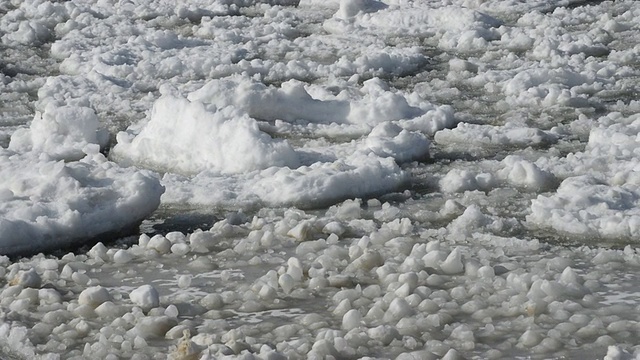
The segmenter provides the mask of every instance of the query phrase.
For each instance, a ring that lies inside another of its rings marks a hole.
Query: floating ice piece
[[[541,342],[542,338],[542,334],[537,330],[528,329],[528,330],[523,333],[518,340],[518,343],[526,347],[532,347],[539,344]]]
[[[150,172],[122,168],[107,160],[99,152],[101,143],[106,140],[99,129],[97,116],[88,108],[70,106],[56,107],[50,104],[42,115],[37,114],[28,129],[18,130],[11,138],[8,151],[0,147],[0,254],[15,254],[55,249],[86,242],[108,233],[112,235],[125,234],[159,206],[160,196],[164,190],[156,176]]]
[[[452,169],[441,179],[439,183],[442,191],[448,193],[464,192],[467,191],[481,190],[485,191],[490,189],[496,182],[493,175],[488,173],[483,173],[477,174],[472,171],[465,169]]]
[[[95,308],[107,301],[111,300],[111,296],[107,289],[103,287],[99,286],[91,287],[86,289],[81,292],[78,299],[78,303],[82,305],[88,305]]]
[[[170,241],[160,234],[155,234],[149,241],[146,246],[148,249],[152,249],[156,251],[161,254],[165,254],[170,252],[171,248],[171,243]]]
[[[498,176],[506,180],[513,185],[532,191],[539,191],[550,188],[553,184],[555,179],[551,173],[540,169],[537,165],[526,160],[509,154],[502,162],[504,168],[498,172]]]
[[[299,259],[295,257],[292,257],[288,259],[287,264],[287,269],[286,273],[290,275],[294,281],[299,282],[303,280],[304,272],[304,268],[303,270],[302,264]]]
[[[527,221],[544,228],[550,228],[567,233],[615,239],[626,238],[635,238],[640,236],[640,190],[637,185],[627,184],[620,186],[613,186],[605,184],[588,175],[570,177],[562,182],[556,193],[549,195],[540,195],[532,201],[531,208],[532,213],[527,217]]]
[[[401,298],[394,298],[389,305],[389,307],[385,313],[382,321],[388,322],[397,321],[405,317],[411,316],[415,313],[414,309],[407,303],[407,301]]]
[[[159,306],[159,293],[153,286],[149,285],[143,285],[130,292],[129,296],[132,302],[136,305],[141,307],[145,312],[151,309]]]
[[[281,84],[280,88],[268,86],[244,76],[233,76],[227,78],[213,80],[188,95],[188,101],[214,105],[218,110],[231,105],[254,118],[264,120],[282,120],[287,122],[304,121],[321,124],[362,124],[373,126],[387,121],[412,120],[423,122],[430,119],[434,122],[440,122],[444,119],[446,124],[453,120],[452,109],[447,106],[435,106],[416,93],[404,93],[398,90],[392,90],[385,82],[378,78],[369,79],[360,87],[347,87],[335,96],[324,88],[312,85],[308,85],[296,80],[290,80]]]
[[[401,337],[396,328],[392,326],[388,325],[379,325],[379,326],[367,329],[367,335],[371,338],[380,341],[384,345],[390,344],[393,340],[401,338]]]
[[[293,289],[295,285],[295,281],[291,275],[287,273],[281,275],[278,279],[278,283],[282,289],[285,294],[289,294]]]
[[[344,315],[342,319],[342,328],[347,331],[354,329],[360,326],[361,326],[362,317],[360,312],[356,309],[349,309]]]
[[[235,76],[230,78],[212,80],[200,89],[189,94],[188,99],[193,102],[200,102],[214,105],[220,109],[231,105],[242,110],[251,117],[263,120],[283,120],[289,122],[300,120],[305,120],[317,123],[345,123],[350,110],[349,101],[337,99],[321,99],[313,98],[305,88],[304,83],[294,80],[283,83],[280,88],[271,87],[245,77]]]
[[[190,179],[172,174],[165,174],[163,181],[167,188],[163,201],[169,203],[188,203],[194,205],[246,205],[264,203],[273,205],[294,204],[300,207],[316,207],[332,203],[346,198],[366,196],[395,190],[404,185],[408,179],[408,175],[402,171],[392,158],[381,158],[374,155],[354,154],[348,158],[327,163],[317,162],[309,166],[303,166],[295,169],[274,167],[241,175],[222,177],[213,176],[205,172]],[[219,189],[215,193],[209,190],[213,188]]]
[[[100,147],[105,145],[109,135],[102,129],[99,129],[99,121],[93,110],[85,107],[65,106],[59,108],[50,103],[42,114],[36,113],[29,128],[18,129],[12,136],[8,149],[18,152],[26,152],[31,151],[48,154],[54,160],[79,160],[89,153],[96,152]]]
[[[619,346],[615,345],[611,345],[609,346],[608,347],[607,352],[603,360],[630,360],[635,359],[638,357],[633,354],[627,351]]]
[[[300,163],[297,155],[286,141],[273,139],[258,128],[256,121],[236,112],[233,108],[229,107],[213,111],[208,111],[202,103],[168,95],[164,95],[155,103],[148,122],[137,135],[121,132],[117,136],[117,145],[112,149],[111,156],[117,161],[125,163],[134,163],[160,170],[188,174],[194,174],[205,170],[221,174],[232,174],[267,168],[271,166],[285,166],[296,167]]]
[[[584,151],[573,154],[554,164],[546,164],[550,171],[566,178],[560,185],[556,192],[549,195],[540,195],[531,202],[531,213],[526,220],[540,227],[577,235],[610,239],[621,239],[636,238],[640,233],[640,212],[638,208],[640,201],[640,178],[637,171],[638,162],[636,154],[640,148],[638,137],[640,130],[640,120],[637,114],[627,117],[614,112],[597,120],[601,125],[592,129],[589,136],[589,141]]]
[[[52,30],[47,28],[45,25],[38,21],[30,21],[26,20],[20,22],[18,30],[12,33],[5,35],[3,38],[7,40],[19,43],[23,45],[39,45],[54,38]]]
[[[367,137],[366,142],[367,146],[377,155],[383,157],[392,157],[400,162],[404,162],[427,158],[429,153],[429,147],[430,143],[427,138],[423,134],[416,132],[410,132],[391,122],[386,122],[376,126]]]
[[[308,237],[310,234],[312,227],[312,223],[309,221],[301,221],[301,222],[297,224],[297,225],[287,232],[287,235],[292,237],[299,241],[305,241]]]
[[[141,337],[144,339],[152,339],[163,338],[168,331],[178,323],[175,318],[167,316],[149,316],[140,318],[135,326],[131,331],[136,335]]]
[[[433,7],[426,3],[403,3],[404,6],[395,5],[380,9],[377,13],[360,18],[359,25],[387,33],[402,30],[412,34],[425,33],[436,30],[454,32],[459,33],[466,30],[495,27],[500,25],[501,21],[486,14],[465,7],[451,6],[443,6]],[[362,9],[366,9],[367,2],[360,1],[358,2],[348,2],[344,5],[351,5],[351,17],[357,15]],[[342,6],[337,15],[343,15]],[[371,4],[369,8],[375,7]]]
[[[523,147],[554,143],[557,141],[557,135],[534,128],[522,127],[514,125],[510,123],[504,126],[481,125],[466,123],[459,123],[457,127],[453,129],[445,129],[437,132],[434,138],[435,142],[442,145],[459,144],[478,146],[514,146]]]
[[[0,187],[4,200],[0,205],[0,254],[13,254],[49,250],[85,242],[106,233],[125,234],[156,209],[160,202],[160,196],[164,190],[156,176],[146,171],[122,168],[106,160],[100,153],[87,156],[80,161],[71,162],[40,160],[33,153],[19,154],[0,149]]]
[[[552,106],[557,105],[581,107],[587,105],[588,103],[585,97],[577,91],[572,90],[575,87],[585,87],[594,83],[597,77],[587,72],[579,73],[566,68],[552,69],[544,69],[537,68],[526,70],[519,72],[507,81],[503,83],[503,90],[509,103],[525,106]],[[602,86],[600,81],[592,86],[596,89]]]
[[[451,252],[444,261],[440,264],[440,268],[444,274],[450,275],[459,274],[464,271],[464,265],[462,261],[462,257],[459,247],[455,247]]]
[[[10,284],[15,285],[20,285],[24,287],[37,288],[41,287],[42,281],[41,276],[33,268],[26,271],[21,271],[17,273],[15,277],[11,279]]]
[[[419,36],[437,36],[441,47],[447,49],[456,49],[460,51],[469,51],[487,46],[487,41],[498,39],[499,35],[491,29],[503,23],[499,20],[481,12],[464,7],[454,6],[434,6],[428,3],[412,2],[405,2],[388,6],[373,1],[353,0],[343,0],[333,18],[326,20],[323,25],[324,29],[332,33],[340,33],[357,31],[367,33],[384,33],[388,35],[394,35],[401,31],[404,37],[408,34]]]
[[[613,156],[625,160],[629,160],[633,159],[633,154],[640,146],[640,142],[637,135],[640,134],[640,114],[635,114],[625,118],[621,113],[613,112],[597,120],[601,125],[591,129],[588,142],[584,153],[597,158],[605,156]]]
[[[396,163],[425,158],[429,153],[429,140],[417,130],[424,128],[435,130],[449,123],[452,117],[450,108],[433,106],[415,93],[407,94],[390,88],[380,79],[368,79],[359,89],[347,84],[337,96],[323,87],[307,85],[293,80],[283,83],[279,88],[268,86],[244,76],[234,76],[211,81],[200,89],[189,94],[188,99],[166,94],[157,101],[148,121],[139,130],[118,133],[118,143],[111,152],[113,158],[125,164],[131,163],[167,171],[163,180],[168,189],[163,201],[167,203],[188,203],[195,205],[249,206],[258,203],[274,205],[291,204],[303,207],[317,207],[350,197],[362,197],[397,189],[406,183],[407,176]],[[314,132],[314,124],[361,125],[366,137],[349,143],[322,145],[294,150],[285,140],[275,140],[261,130],[253,118],[272,121],[282,125],[282,119]],[[292,236],[304,236],[304,232],[296,232]]]
[[[2,39],[3,43],[13,45],[18,44],[32,46],[37,46],[52,40],[55,38],[55,34],[54,29],[57,24],[63,23],[69,19],[69,9],[62,4],[26,2],[25,6],[19,6],[15,9],[11,7],[5,13],[0,21],[0,28],[4,29]]]
[[[448,226],[454,234],[469,235],[480,230],[480,229],[493,223],[493,219],[489,216],[482,213],[481,209],[477,205],[473,204],[466,208],[462,215],[461,215],[451,222]]]
[[[130,262],[134,257],[135,256],[128,251],[124,249],[118,249],[120,250],[116,251],[113,257],[114,262],[120,264],[125,264]]]

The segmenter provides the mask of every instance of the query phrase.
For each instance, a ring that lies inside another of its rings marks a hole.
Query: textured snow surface
[[[57,249],[73,245],[80,245],[95,237],[107,234],[124,234],[136,226],[159,206],[164,187],[160,184],[158,176],[148,171],[121,167],[105,158],[100,152],[98,120],[92,109],[71,106],[56,108],[52,105],[42,114],[36,114],[29,128],[19,129],[12,135],[8,149],[0,148],[0,198],[0,253],[7,255]]]
[[[521,358],[640,359],[638,336],[640,296],[640,90],[640,3],[634,1],[514,0],[188,0],[176,2],[157,0],[0,0],[0,305],[0,358],[49,359],[361,359],[486,359]]]

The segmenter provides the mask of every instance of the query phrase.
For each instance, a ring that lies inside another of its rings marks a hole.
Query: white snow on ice
[[[636,1],[390,0],[191,0],[179,2],[152,0],[0,0],[0,255],[0,341],[0,357],[35,359],[69,358],[276,359],[366,358],[370,359],[549,358],[638,359],[640,239],[639,114],[640,5]]]

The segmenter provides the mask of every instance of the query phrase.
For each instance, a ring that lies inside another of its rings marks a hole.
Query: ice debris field
[[[0,359],[506,359],[519,358],[632,359],[640,356],[640,2],[567,0],[176,0],[0,0]]]

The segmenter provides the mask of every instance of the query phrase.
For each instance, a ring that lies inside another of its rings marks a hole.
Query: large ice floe
[[[53,250],[81,244],[99,236],[125,235],[135,230],[139,223],[158,207],[164,189],[155,175],[149,172],[123,168],[107,160],[100,152],[100,143],[106,140],[98,128],[98,120],[92,109],[67,106],[58,108],[51,106],[42,114],[36,114],[29,128],[17,130],[12,136],[8,149],[1,149],[0,190],[2,201],[0,208],[0,252],[6,256],[44,250]]]
[[[565,0],[119,0],[0,0],[0,358],[5,359],[549,359],[640,359],[640,210],[640,90],[640,2]]]
[[[280,87],[268,86],[246,77],[236,76],[209,82],[186,97],[166,94],[155,103],[148,119],[117,135],[117,143],[111,152],[112,158],[124,164],[135,164],[165,172],[163,182],[168,189],[162,200],[166,203],[189,204],[203,206],[248,206],[252,204],[281,205],[293,204],[303,207],[317,207],[350,197],[367,197],[396,190],[407,184],[408,177],[398,164],[428,158],[430,141],[423,132],[432,133],[453,123],[453,113],[449,106],[434,106],[414,93],[406,94],[391,90],[382,80],[375,78],[365,81],[362,86],[343,85],[335,95],[321,86],[311,86],[308,91],[301,82],[294,80],[284,83]],[[354,139],[347,143],[320,142],[295,148],[285,139],[274,138],[264,131],[272,132],[276,138],[279,134],[300,132],[321,133],[326,137],[349,136]]]
[[[638,171],[640,163],[637,158],[639,148],[638,136],[640,128],[640,119],[637,114],[627,117],[615,112],[597,120],[589,135],[589,140],[584,151],[573,154],[555,165],[566,179],[560,185],[556,192],[550,196],[540,195],[532,203],[532,213],[527,220],[544,228],[548,227],[563,232],[579,235],[601,237],[613,240],[633,238],[637,239],[640,234],[640,214],[638,209],[640,198],[640,187]]]

